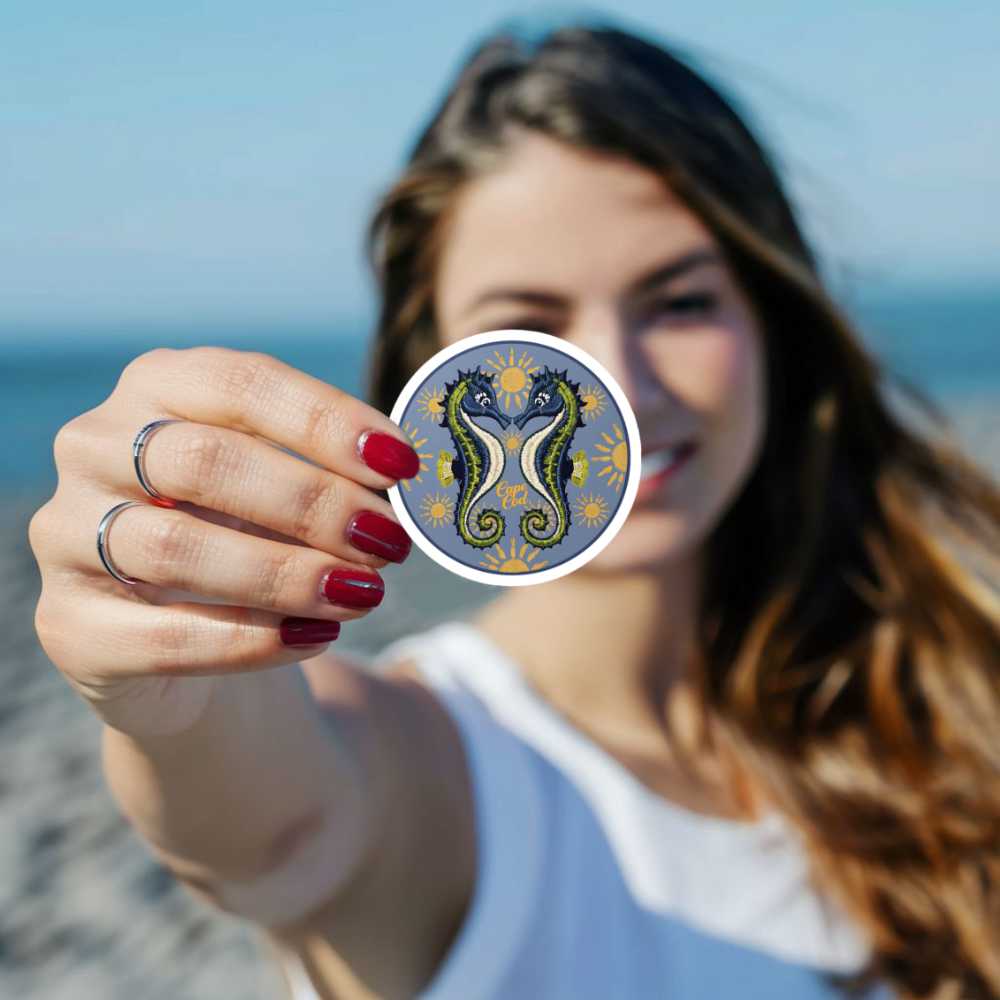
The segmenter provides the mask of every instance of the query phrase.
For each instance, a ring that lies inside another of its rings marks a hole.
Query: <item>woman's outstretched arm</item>
[[[363,715],[364,724],[357,728],[357,755],[370,779],[373,803],[367,811],[372,831],[352,877],[332,888],[325,900],[302,918],[287,925],[270,927],[272,941],[301,960],[323,998],[413,997],[425,987],[445,959],[468,914],[476,886],[477,858],[473,785],[465,750],[454,720],[411,661],[402,659],[376,675],[349,674],[324,669],[330,653],[303,664],[319,709],[337,719],[346,700],[354,702],[350,679],[363,676],[369,710]]]
[[[326,914],[331,903],[358,934],[395,940],[421,934],[451,889],[451,862],[438,879],[435,864],[442,803],[451,802],[449,761],[440,762],[442,712],[428,708],[428,695],[370,676],[336,655],[305,671],[346,623],[370,613],[385,590],[378,569],[406,558],[411,544],[381,491],[418,471],[419,457],[396,424],[364,402],[269,355],[214,347],[150,351],[129,362],[107,400],[63,425],[53,443],[59,487],[31,519],[27,535],[43,580],[34,623],[45,653],[102,721],[106,779],[127,818],[185,883],[219,906],[277,931],[309,924],[310,914]],[[158,428],[142,450],[145,475],[167,501],[145,501],[135,465],[138,429]],[[396,894],[403,905],[369,907]],[[351,951],[344,934],[333,932],[330,939]],[[313,676],[327,689],[319,701]]]
[[[473,895],[476,865],[472,786],[459,734],[446,711],[405,661],[376,676],[343,657],[328,652],[290,668],[225,678],[194,727],[175,736],[137,739],[106,726],[104,737],[105,777],[125,815],[160,859],[193,894],[211,906],[259,924],[283,950],[301,959],[319,988],[336,997],[410,996],[431,978],[456,937]]]
[[[196,893],[229,911],[266,924],[298,917],[356,871],[372,838],[372,817],[379,806],[372,775],[364,775],[356,743],[366,705],[366,682],[354,669],[325,656],[324,668],[339,671],[346,702],[341,713],[328,706],[322,711],[313,699],[300,664],[215,679],[205,710],[189,729],[164,736],[133,736],[107,725],[102,736],[106,780],[125,816],[165,864]]]

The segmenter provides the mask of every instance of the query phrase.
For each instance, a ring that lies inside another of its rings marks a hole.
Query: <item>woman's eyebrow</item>
[[[655,267],[632,282],[626,290],[628,296],[638,295],[701,265],[721,262],[721,256],[717,249],[705,247],[697,249]],[[566,299],[559,295],[526,288],[499,287],[482,292],[460,314],[465,315],[488,302],[498,300],[517,300],[530,304],[552,307],[566,306]]]
[[[644,293],[701,265],[721,263],[723,258],[717,249],[706,247],[694,250],[674,260],[658,266],[640,277],[630,285],[626,291],[629,296],[635,296]]]

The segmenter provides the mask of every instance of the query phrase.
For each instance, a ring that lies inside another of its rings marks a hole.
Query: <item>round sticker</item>
[[[558,578],[584,565],[611,541],[629,513],[639,486],[641,454],[638,424],[623,392],[604,367],[583,350],[557,337],[532,331],[505,329],[468,336],[436,353],[410,378],[389,415],[402,428],[421,458],[419,474],[392,486],[387,493],[398,518],[416,544],[439,565],[469,580],[501,586],[531,585]]]

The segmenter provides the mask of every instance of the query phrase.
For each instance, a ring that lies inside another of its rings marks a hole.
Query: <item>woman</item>
[[[373,219],[369,243],[382,297],[368,406],[266,357],[208,349],[151,352],[130,365],[111,398],[63,428],[55,444],[61,486],[31,524],[44,584],[36,622],[46,651],[104,721],[106,776],[125,813],[164,861],[199,897],[265,927],[309,997],[820,997],[872,983],[880,995],[986,998],[1000,994],[1000,711],[997,594],[971,557],[996,554],[1000,496],[956,446],[902,425],[880,396],[881,372],[825,289],[768,158],[726,99],[672,54],[625,32],[601,25],[560,29],[531,46],[504,32],[485,40],[465,65]],[[406,558],[408,544],[379,490],[419,470],[399,431],[385,417],[410,374],[438,349],[479,331],[510,328],[546,331],[579,345],[608,367],[629,397],[643,440],[643,484],[634,509],[614,541],[581,570],[539,586],[511,588],[468,621],[450,621],[394,642],[367,672],[311,643],[323,643],[382,598],[378,567]],[[126,448],[134,429],[157,416],[170,418],[146,453],[145,481],[170,500],[141,504],[115,524],[114,581],[93,555],[90,527],[115,498],[141,498]],[[299,463],[254,438],[277,442],[316,464]],[[264,669],[300,659],[302,672]]]

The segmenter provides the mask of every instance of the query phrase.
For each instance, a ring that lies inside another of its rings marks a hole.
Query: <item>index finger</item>
[[[175,417],[227,427],[268,439],[321,466],[374,489],[386,489],[401,478],[410,478],[427,469],[401,429],[379,410],[341,389],[293,367],[266,353],[208,346],[169,351],[177,356],[157,367],[155,392],[158,408]]]

